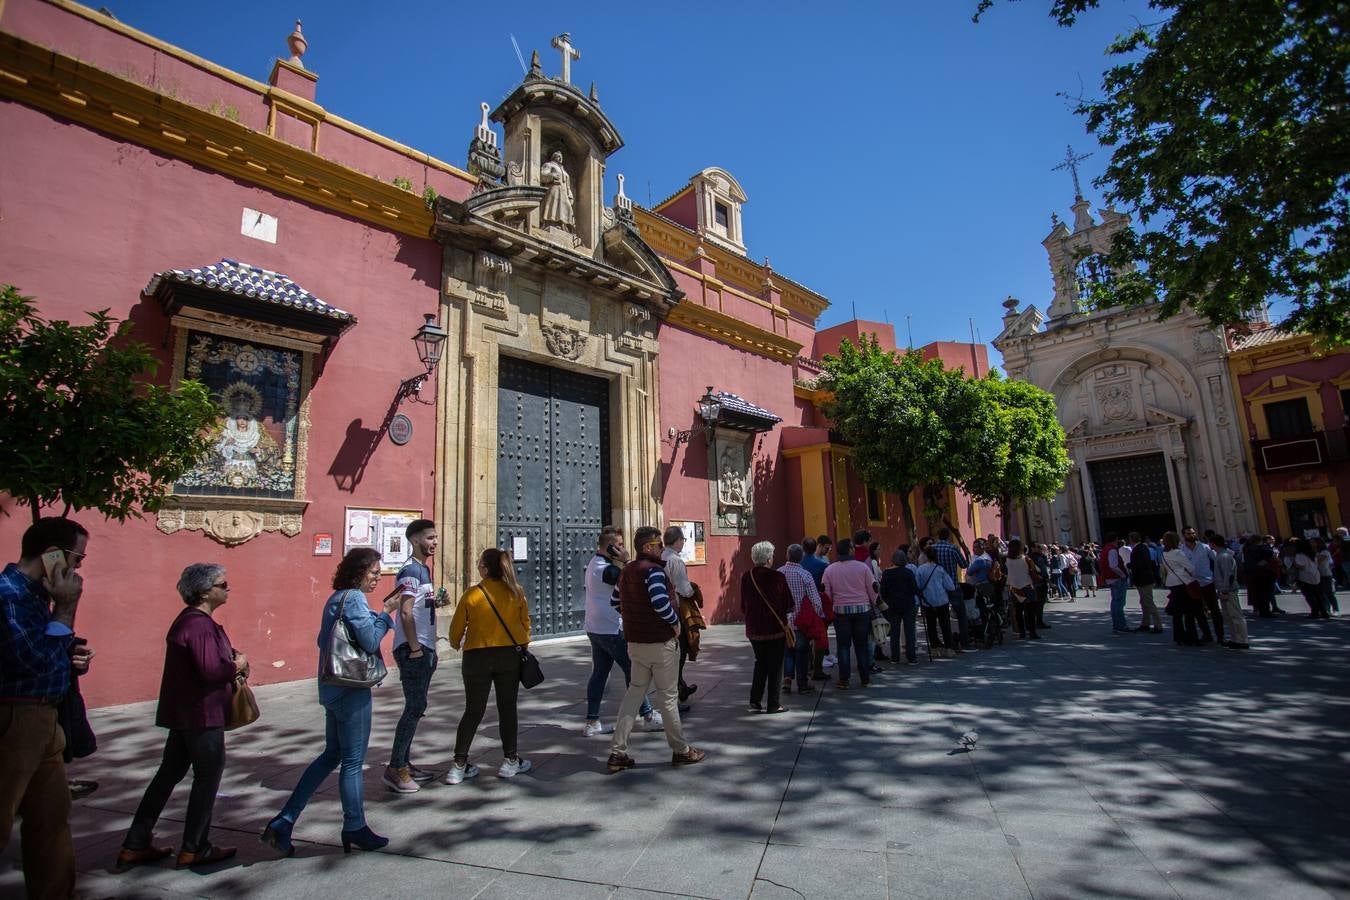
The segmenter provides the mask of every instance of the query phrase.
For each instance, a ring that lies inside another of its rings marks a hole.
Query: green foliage
[[[434,209],[435,203],[439,196],[437,191],[432,186],[427,185],[422,193],[422,197],[425,205],[428,210]]]
[[[1005,418],[986,402],[984,389],[960,370],[946,370],[938,359],[925,362],[915,350],[902,354],[882,350],[874,338],[864,335],[859,346],[843,341],[838,356],[825,356],[824,373],[816,384],[833,398],[822,404],[822,411],[853,449],[853,464],[868,486],[906,498],[915,487],[963,483],[981,469],[992,465],[1001,470],[1006,466],[1009,443]],[[915,531],[907,501],[901,504],[911,535]],[[930,504],[940,504],[943,491],[929,492]]]
[[[1065,447],[1065,434],[1058,421],[1053,395],[1025,381],[1005,380],[992,371],[989,376],[974,383],[985,396],[985,403],[1004,422],[1003,433],[1007,442],[1001,465],[997,464],[999,457],[991,456],[989,465],[981,467],[962,485],[967,494],[981,503],[997,503],[1005,514],[1032,499],[1052,499],[1063,486],[1070,464]]]
[[[65,512],[91,508],[119,521],[157,509],[173,483],[208,450],[207,429],[217,421],[219,411],[202,384],[184,380],[176,390],[147,382],[157,365],[148,347],[126,339],[131,323],[119,322],[104,311],[90,314],[91,324],[78,326],[64,321],[47,321],[38,316],[32,298],[21,296],[13,286],[0,286],[0,410],[6,439],[0,443],[0,489],[30,507],[35,521],[42,506],[62,504]]]
[[[1114,150],[1099,184],[1110,202],[1138,211],[1141,231],[1121,230],[1109,259],[1120,271],[1132,264],[1141,268],[1117,280],[1112,301],[1139,304],[1161,298],[1164,317],[1191,306],[1215,325],[1237,323],[1274,297],[1292,301],[1282,327],[1322,335],[1332,343],[1350,343],[1350,116],[1345,74],[1350,68],[1350,22],[1344,0],[1227,0],[1150,0],[1160,19],[1121,35],[1106,50],[1120,61],[1105,73],[1100,99],[1078,99],[1076,109],[1100,143]],[[1050,14],[1069,26],[1100,0],[1050,0]],[[976,20],[994,1],[979,0]]]
[[[396,177],[392,179],[392,185],[402,190],[411,192],[413,188],[411,180],[404,177]]]

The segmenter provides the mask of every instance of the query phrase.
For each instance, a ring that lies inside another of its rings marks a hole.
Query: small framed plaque
[[[411,439],[413,432],[413,426],[411,421],[406,415],[400,414],[393,417],[389,425],[388,431],[391,441],[398,446],[406,445]]]

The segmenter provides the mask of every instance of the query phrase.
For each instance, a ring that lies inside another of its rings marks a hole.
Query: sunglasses
[[[212,585],[213,588],[219,588],[228,591],[229,589],[229,585],[227,581],[223,581]]]

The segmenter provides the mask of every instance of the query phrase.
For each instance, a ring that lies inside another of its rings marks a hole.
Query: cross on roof
[[[562,58],[562,80],[570,85],[570,65],[572,60],[580,60],[580,53],[571,45],[569,33],[563,33],[551,40],[551,46],[559,50]]]
[[[1071,144],[1066,147],[1066,155],[1063,162],[1053,167],[1051,171],[1057,171],[1067,169],[1071,172],[1074,186],[1076,200],[1082,199],[1082,194],[1078,172],[1077,163],[1090,157],[1093,153],[1087,153],[1075,156]]]

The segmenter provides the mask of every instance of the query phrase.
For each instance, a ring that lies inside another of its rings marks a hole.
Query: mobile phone
[[[88,640],[82,637],[72,637],[71,647],[74,648],[88,645]]]
[[[65,551],[57,548],[52,548],[43,553],[41,558],[48,581],[51,581],[57,571],[64,571],[66,567]]]

